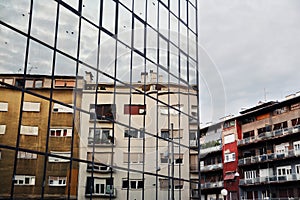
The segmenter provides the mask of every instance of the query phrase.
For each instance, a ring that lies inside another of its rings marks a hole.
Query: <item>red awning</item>
[[[235,179],[235,174],[233,173],[229,173],[231,174],[226,174],[224,178],[224,180],[231,180]]]

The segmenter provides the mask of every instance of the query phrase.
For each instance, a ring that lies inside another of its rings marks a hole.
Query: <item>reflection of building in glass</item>
[[[77,108],[80,108],[81,102],[81,89],[74,95],[74,90],[76,83],[76,77],[62,76],[50,77],[35,75],[27,76],[25,82],[22,75],[5,75],[1,74],[0,79],[3,83],[0,87],[0,138],[1,150],[0,171],[2,180],[0,184],[0,191],[1,197],[9,197],[12,191],[16,198],[28,198],[28,196],[40,199],[42,190],[45,198],[51,197],[56,198],[67,196],[66,189],[68,184],[70,187],[70,197],[75,199],[77,192],[77,185],[78,163],[74,163],[70,162],[70,156],[78,157],[79,151],[79,139],[78,135],[79,125],[79,113],[74,115],[73,106],[76,102]],[[77,78],[77,89],[82,88],[83,80]],[[22,89],[26,89],[26,93],[22,93]],[[50,96],[53,101],[48,101]]]
[[[77,1],[65,0],[61,1],[37,0],[27,1],[12,0],[1,3],[0,74],[17,74],[18,79],[8,80],[1,79],[1,101],[0,108],[5,110],[8,103],[8,111],[0,111],[0,166],[9,154],[13,159],[3,169],[5,174],[5,187],[1,188],[0,196],[16,199],[21,192],[25,197],[48,198],[55,197],[80,198],[95,196],[114,197],[122,199],[167,199],[179,196],[183,199],[190,195],[190,176],[188,168],[190,144],[194,145],[194,153],[197,153],[198,91],[197,24],[197,0],[166,1],[126,0]],[[27,161],[37,162],[36,173],[32,170],[18,171],[20,166],[25,166]],[[90,75],[84,85],[79,77],[84,77],[86,73]],[[13,134],[15,140],[7,139],[8,133]],[[7,132],[10,125],[14,128],[14,132]],[[17,110],[6,117],[12,108]],[[76,104],[76,112],[70,112]],[[196,186],[198,180],[193,174]],[[82,88],[84,93],[81,99]],[[78,144],[82,147],[79,151]],[[18,98],[13,97],[18,94]]]
[[[79,177],[79,198],[88,197],[111,197],[122,199],[128,195],[130,199],[140,199],[143,194],[147,200],[156,194],[157,199],[168,199],[173,190],[175,198],[190,196],[189,165],[189,146],[192,142],[196,144],[197,121],[187,115],[191,111],[197,112],[197,93],[194,89],[176,84],[167,84],[157,80],[156,74],[152,70],[149,77],[145,77],[146,73],[142,73],[143,82],[133,83],[130,87],[105,83],[96,84],[88,81],[83,89],[82,109],[91,111],[87,113],[81,113],[81,126],[80,159],[87,159],[89,163],[81,163]],[[195,136],[189,137],[189,132]],[[171,177],[177,178],[172,181]]]

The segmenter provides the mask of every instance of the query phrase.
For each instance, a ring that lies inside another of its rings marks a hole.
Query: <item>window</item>
[[[124,107],[124,114],[137,115],[145,115],[146,113],[146,105],[134,105],[130,104],[132,105],[125,104]]]
[[[278,115],[284,113],[288,111],[288,107],[286,107],[288,106],[277,109],[273,111],[273,115]]]
[[[258,133],[258,135],[266,132],[270,132],[271,130],[271,126],[269,125],[265,125],[267,126],[257,129]]]
[[[294,150],[296,151],[300,151],[300,141],[295,141],[294,143],[293,141]]]
[[[284,122],[276,124],[274,124],[273,130],[277,130],[285,128],[287,128],[287,121]]]
[[[68,128],[62,129],[51,128],[50,131],[50,136],[53,137],[71,137],[72,135],[72,128]]]
[[[129,137],[134,138],[144,138],[144,130],[140,129],[142,130],[129,129],[131,130],[125,130],[124,133],[124,137],[127,138]]]
[[[292,126],[295,126],[300,125],[300,118],[298,118],[290,120],[292,121]]]
[[[38,102],[24,102],[23,105],[23,111],[32,112],[40,112],[40,103]]]
[[[70,160],[68,159],[61,158],[57,157],[49,156],[48,159],[49,162],[70,162]],[[65,157],[70,158],[71,154],[71,152],[57,152],[51,151],[50,153],[54,155]]]
[[[55,87],[71,87],[71,88],[75,87],[75,80],[55,80]]]
[[[167,190],[172,188],[172,179],[159,179],[160,187],[161,190]],[[174,180],[174,189],[183,189],[184,182],[180,180]]]
[[[300,174],[300,164],[296,165],[295,166],[296,174]]]
[[[113,144],[114,141],[112,135],[112,129],[107,129],[95,128],[90,128],[89,131],[88,144]]]
[[[235,140],[235,134],[232,134],[224,136],[224,144],[228,144],[234,142]]]
[[[26,88],[42,88],[43,84],[43,81],[41,80],[26,80],[25,85]]]
[[[14,180],[14,184],[17,185],[35,185],[35,176],[19,175],[15,175]]]
[[[173,115],[178,115],[179,112],[177,111],[182,109],[181,108],[184,106],[182,105],[172,105],[172,107],[164,106],[160,106],[159,109],[160,110],[160,114],[165,115],[170,115],[168,114]]]
[[[87,177],[86,188],[86,195],[92,195],[90,194],[97,195],[102,195],[106,196],[115,195],[113,185],[113,179],[111,178],[103,178],[91,177]]]
[[[251,170],[253,171],[245,171],[244,174],[245,179],[255,179],[256,177],[256,173],[257,175],[256,170]]]
[[[290,110],[293,110],[300,109],[300,103],[295,103],[297,104],[292,104],[290,108],[292,109]]]
[[[6,125],[0,125],[0,135],[3,134],[5,134],[6,129]]]
[[[223,128],[226,129],[224,128],[229,128],[235,126],[235,121],[234,120],[230,121],[224,122]]]
[[[73,108],[68,107],[57,103],[54,103],[53,108],[53,112],[58,113],[73,113]],[[68,105],[72,106],[74,105],[70,104]]]
[[[275,146],[275,150],[277,154],[283,154],[288,152],[289,143],[283,143]]]
[[[90,119],[105,120],[114,120],[115,112],[116,108],[115,104],[96,104],[98,105],[91,104],[90,107]]]
[[[27,152],[19,151],[18,152],[17,158],[22,159],[37,159],[37,154]]]
[[[21,125],[21,129],[20,134],[27,135],[32,135],[37,136],[38,134],[38,127],[36,126],[25,126]]]
[[[171,158],[170,160],[168,152],[164,152],[166,153],[161,153],[160,155],[161,163],[171,163]]]
[[[163,153],[160,154],[161,163],[171,163],[172,161],[172,154],[167,152]],[[183,154],[174,153],[174,164],[183,164]]]
[[[227,162],[231,162],[235,161],[235,153],[225,153],[225,158],[224,162],[227,163]]]
[[[24,87],[25,85],[25,81],[22,79],[16,79],[15,82],[15,86],[18,87]]]
[[[183,129],[173,129],[173,138],[172,137],[172,135],[171,130],[166,129],[162,129],[161,132],[161,137],[167,139],[179,139],[179,138],[182,139],[183,133]]]
[[[291,174],[291,166],[283,166],[281,167],[277,167],[277,175],[280,176],[285,176]]]
[[[67,177],[61,177],[53,176],[49,176],[49,186],[66,186]]]
[[[132,164],[136,164],[143,163],[143,153],[130,153],[130,163]],[[123,161],[124,163],[128,163],[128,153],[123,153]]]
[[[144,181],[142,180],[132,180],[128,181],[127,179],[123,179],[122,182],[122,189],[142,189],[144,186]]]
[[[190,146],[192,147],[196,147],[198,143],[197,140],[197,131],[195,130],[190,130],[189,134]]]
[[[243,139],[249,138],[250,137],[254,137],[254,130],[246,132],[243,133]]]
[[[8,103],[4,102],[0,102],[0,111],[5,112],[9,111],[8,110]]]
[[[94,156],[94,165],[91,163],[90,162],[87,166],[87,170],[90,171],[99,171],[103,172],[110,171],[110,167],[107,166],[111,164],[112,154],[111,152],[87,152],[87,160],[92,162],[93,154]]]

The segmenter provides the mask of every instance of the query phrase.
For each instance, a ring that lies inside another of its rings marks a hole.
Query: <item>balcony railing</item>
[[[292,127],[288,128],[271,131],[264,132],[260,134],[257,136],[250,137],[246,138],[243,139],[238,141],[238,145],[243,145],[258,141],[270,139],[269,138],[279,137],[283,135],[287,135],[300,132],[300,125],[299,125]]]
[[[290,174],[288,175],[278,175],[267,177],[259,177],[252,179],[240,179],[239,185],[247,185],[264,183],[274,183],[281,182],[292,181],[296,181],[300,180],[300,174]]]
[[[288,158],[298,156],[300,155],[300,149],[294,150],[296,149],[293,149],[285,152],[279,153],[264,154],[262,155],[253,156],[240,159],[239,160],[239,165],[253,164],[256,163],[261,162],[265,162],[280,159]]]
[[[220,181],[216,182],[212,182],[201,184],[201,189],[215,188],[224,187],[224,182],[223,181]]]
[[[200,149],[200,154],[202,154],[200,155],[209,153],[222,150],[222,145],[217,145],[219,146],[215,146],[203,149]]]
[[[223,168],[223,164],[221,163],[216,164],[211,165],[201,166],[200,169],[201,173],[203,171],[209,171],[213,170],[222,169]]]
[[[99,145],[114,145],[115,141],[115,139],[113,138],[98,138],[88,137],[88,145],[94,145],[92,144]]]

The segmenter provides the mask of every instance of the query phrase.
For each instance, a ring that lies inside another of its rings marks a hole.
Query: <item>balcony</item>
[[[207,154],[212,152],[221,151],[222,149],[222,145],[217,145],[219,146],[215,146],[206,148],[201,149],[203,148],[200,149],[200,155]]]
[[[216,188],[224,187],[224,182],[223,181],[220,181],[216,182],[209,182],[202,184],[201,185],[201,189],[205,189]]]
[[[240,159],[239,158],[238,164],[240,165],[255,164],[253,163],[263,162],[274,161],[272,160],[283,159],[298,156],[300,155],[300,149],[294,150],[296,149],[293,149],[285,152],[279,153],[264,154],[262,155],[253,156]]]
[[[223,168],[223,164],[222,163],[218,163],[218,164],[209,165],[203,166],[200,167],[200,170],[201,172],[206,171],[211,171],[221,169]]]
[[[116,188],[110,188],[110,186],[107,186],[106,190],[102,193],[99,191],[99,193],[86,194],[85,196],[87,197],[91,197],[91,196],[95,197],[108,198],[116,198],[117,196],[117,192]]]
[[[103,165],[96,165],[88,164],[87,167],[87,171],[90,172],[106,173],[110,173],[114,171],[111,167]]]
[[[100,145],[99,146],[103,145],[104,146],[108,146],[115,145],[114,142],[115,144],[115,139],[111,137],[107,138],[98,138],[88,137],[88,145],[98,145],[96,146]]]
[[[297,126],[271,131],[264,132],[256,136],[246,138],[238,141],[238,145],[244,145],[255,142],[265,140],[269,140],[267,139],[279,137],[296,133],[300,132],[300,125],[297,125]]]
[[[300,179],[300,174],[290,174],[288,175],[277,175],[268,177],[259,177],[252,179],[240,179],[239,185],[246,185],[261,184],[272,183],[276,183],[292,181],[299,181]]]

